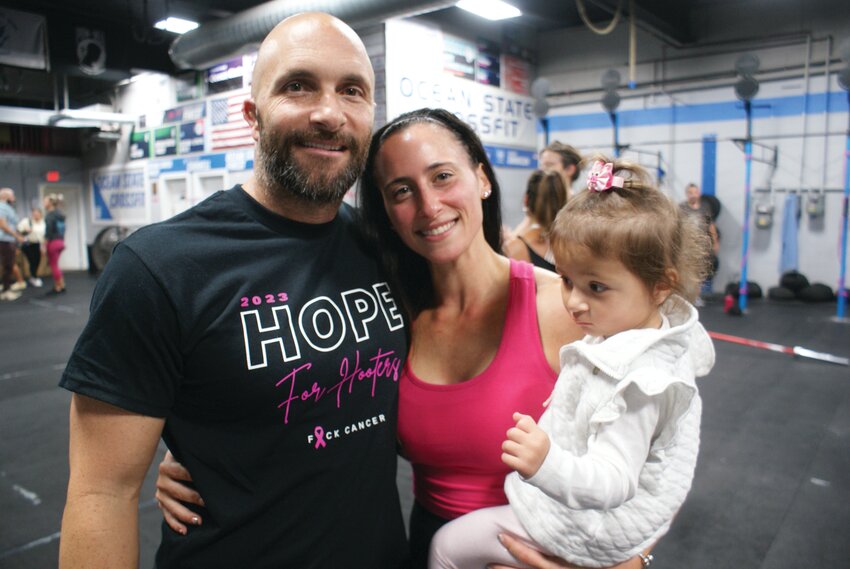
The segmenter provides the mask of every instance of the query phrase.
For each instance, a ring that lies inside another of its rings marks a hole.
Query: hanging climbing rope
[[[601,28],[596,26],[588,17],[584,3],[584,0],[576,0],[576,4],[579,15],[586,26],[594,33],[600,35],[606,35],[613,31],[617,25],[621,16],[622,8],[622,0],[619,1],[615,12],[611,20],[607,26]]]

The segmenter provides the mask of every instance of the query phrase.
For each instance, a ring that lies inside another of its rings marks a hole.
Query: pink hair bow
[[[613,176],[613,164],[600,161],[596,161],[593,165],[588,175],[587,182],[587,187],[589,191],[602,192],[610,189],[613,187],[623,188],[624,178],[617,176]]]

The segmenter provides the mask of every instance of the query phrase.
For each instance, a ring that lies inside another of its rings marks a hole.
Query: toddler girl
[[[588,335],[560,349],[561,373],[538,426],[531,417],[514,413],[515,424],[502,446],[502,460],[516,471],[506,478],[505,489],[511,505],[474,511],[450,523],[439,531],[431,544],[431,568],[479,568],[491,563],[519,565],[496,540],[499,532],[511,533],[547,553],[584,567],[609,567],[642,553],[665,533],[690,488],[697,457],[701,404],[694,378],[708,373],[714,362],[714,350],[692,304],[707,268],[709,244],[704,231],[651,183],[648,173],[637,165],[596,161],[588,175],[588,190],[574,197],[557,216],[551,235],[557,270],[563,277],[563,302],[575,321]]]

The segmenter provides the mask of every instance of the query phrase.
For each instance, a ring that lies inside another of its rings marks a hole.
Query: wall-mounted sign
[[[192,121],[205,117],[205,110],[206,106],[203,102],[199,102],[180,106],[166,110],[163,114],[162,123],[174,123]]]
[[[503,77],[504,81],[503,86],[508,90],[514,93],[525,95],[529,95],[531,70],[531,66],[529,62],[513,55],[504,55],[503,60]]]
[[[462,78],[446,68],[439,54],[448,53],[443,47],[445,37],[438,28],[404,20],[391,20],[386,23],[386,38],[387,116],[391,119],[403,113],[424,107],[443,108],[452,112],[472,126],[485,144],[504,147],[535,149],[537,123],[533,110],[533,98]],[[448,41],[452,52],[456,53],[460,44],[455,37]]]
[[[204,151],[204,119],[197,119],[196,121],[180,124],[179,149],[179,154],[186,154]]]
[[[154,139],[153,143],[154,149],[154,157],[160,157],[174,155],[177,153],[177,127],[172,125],[154,129]]]
[[[173,174],[187,172],[201,172],[215,170],[229,169],[230,155],[223,153],[217,153],[158,160],[151,160],[148,164],[147,174],[150,180],[154,181],[164,174]],[[246,168],[239,169],[250,169],[251,165]],[[240,150],[235,153],[241,154]]]
[[[245,86],[245,70],[242,56],[223,62],[207,70],[206,75],[207,91],[211,94],[223,92],[241,88]]]
[[[507,148],[489,145],[485,145],[485,150],[491,163],[494,167],[531,169],[536,168],[537,162],[537,152],[533,150],[525,150],[513,148]]]
[[[498,45],[493,42],[485,40],[478,40],[477,53],[475,65],[475,80],[479,83],[496,87],[501,87],[501,74],[500,51]]]
[[[471,80],[475,79],[475,65],[477,50],[475,43],[451,36],[444,36],[443,45],[443,51],[444,71],[448,74],[461,78]]]
[[[92,172],[91,179],[93,213],[92,218],[94,224],[103,225],[114,225],[132,226],[150,223],[150,216],[146,188],[144,168],[140,167],[130,168],[96,170]]]
[[[80,70],[87,75],[96,76],[102,74],[106,69],[106,62],[107,58],[105,33],[103,31],[79,27],[75,29],[77,43],[76,44],[76,52],[78,65]]]
[[[178,103],[180,102],[196,100],[201,98],[205,95],[204,88],[204,74],[194,71],[190,71],[175,77],[176,98]]]
[[[148,158],[150,155],[150,140],[151,134],[149,130],[142,130],[138,131],[134,130],[131,135],[129,151],[130,159],[133,160]]]

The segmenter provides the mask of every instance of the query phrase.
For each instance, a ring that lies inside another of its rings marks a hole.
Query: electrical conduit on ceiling
[[[379,23],[393,17],[411,16],[439,10],[455,5],[455,0],[273,0],[219,21],[206,24],[177,38],[172,44],[169,51],[172,61],[181,69],[201,69],[209,67],[236,54],[247,45],[257,44],[284,18],[302,12],[324,12],[332,14],[355,28]]]

